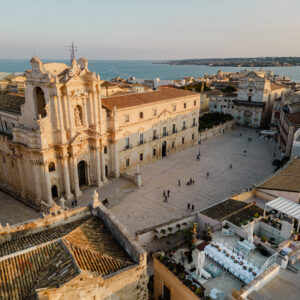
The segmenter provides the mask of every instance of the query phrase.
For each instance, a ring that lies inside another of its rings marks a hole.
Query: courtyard
[[[274,149],[274,142],[261,139],[253,129],[238,127],[232,131],[220,136],[212,138],[198,145],[164,158],[141,168],[143,186],[139,189],[130,182],[122,178],[112,179],[102,188],[97,189],[100,200],[109,199],[109,208],[121,223],[134,235],[136,231],[141,230],[177,218],[182,217],[192,212],[187,210],[187,204],[194,205],[194,210],[200,210],[210,206],[255,184],[260,182],[275,170],[272,164]],[[0,220],[1,224],[19,222],[39,216],[39,215],[5,194],[0,193]],[[94,187],[89,187],[78,200],[78,206],[91,204]],[[163,202],[163,190],[170,190],[170,196],[167,202]],[[191,178],[196,182],[191,185],[185,185]],[[196,158],[200,148],[201,157],[199,162]],[[248,142],[248,137],[252,137],[252,142]],[[244,150],[248,151],[244,157]],[[232,169],[228,168],[232,163]],[[178,180],[182,182],[178,186]],[[210,173],[207,179],[207,172]]]

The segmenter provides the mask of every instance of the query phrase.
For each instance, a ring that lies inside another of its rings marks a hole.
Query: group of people
[[[191,208],[192,211],[194,211],[194,204],[190,205],[190,202],[189,204],[188,202],[187,207],[188,212]]]
[[[164,189],[163,194],[163,198],[164,198],[163,202],[168,202],[168,198],[170,197],[170,190],[167,190],[167,193]]]
[[[186,184],[187,185],[191,185],[195,183],[195,180],[191,178],[190,179]]]
[[[71,203],[72,208],[73,207],[76,207],[77,205],[77,199],[73,199]]]

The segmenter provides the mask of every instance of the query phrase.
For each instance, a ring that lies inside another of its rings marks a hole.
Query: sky
[[[161,0],[79,0],[22,0],[6,1],[2,0],[0,4],[1,15],[0,20],[0,58],[25,58],[32,57],[65,59],[69,57],[68,46],[72,40],[78,48],[77,56],[83,56],[89,59],[152,59],[157,60],[195,58],[230,57],[285,56],[300,56],[300,0]]]

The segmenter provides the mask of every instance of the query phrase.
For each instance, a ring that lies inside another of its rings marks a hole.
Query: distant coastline
[[[247,67],[281,67],[300,66],[300,57],[257,57],[253,58],[219,58],[197,59],[173,60],[161,62],[156,62],[153,64],[183,65],[201,65],[219,67],[242,67],[240,68]]]

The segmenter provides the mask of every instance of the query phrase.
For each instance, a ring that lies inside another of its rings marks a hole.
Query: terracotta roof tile
[[[103,106],[111,110],[112,110],[114,106],[118,109],[152,103],[162,101],[189,96],[194,96],[198,94],[188,91],[175,88],[161,88],[157,91],[154,91],[142,93],[129,94],[121,96],[103,98],[102,101]]]
[[[271,92],[272,91],[279,89],[283,89],[286,88],[282,86],[274,83],[270,83]]]
[[[265,182],[258,186],[258,188],[268,189],[273,190],[278,190],[296,192],[300,192],[300,159],[297,158],[287,165],[282,171],[275,175]]]
[[[10,112],[16,114],[20,114],[21,112],[21,105],[25,103],[25,98],[23,94],[1,94],[0,92],[0,110]]]
[[[294,112],[296,113],[292,113],[286,114],[286,116],[291,123],[296,124],[300,124],[300,112]]]

